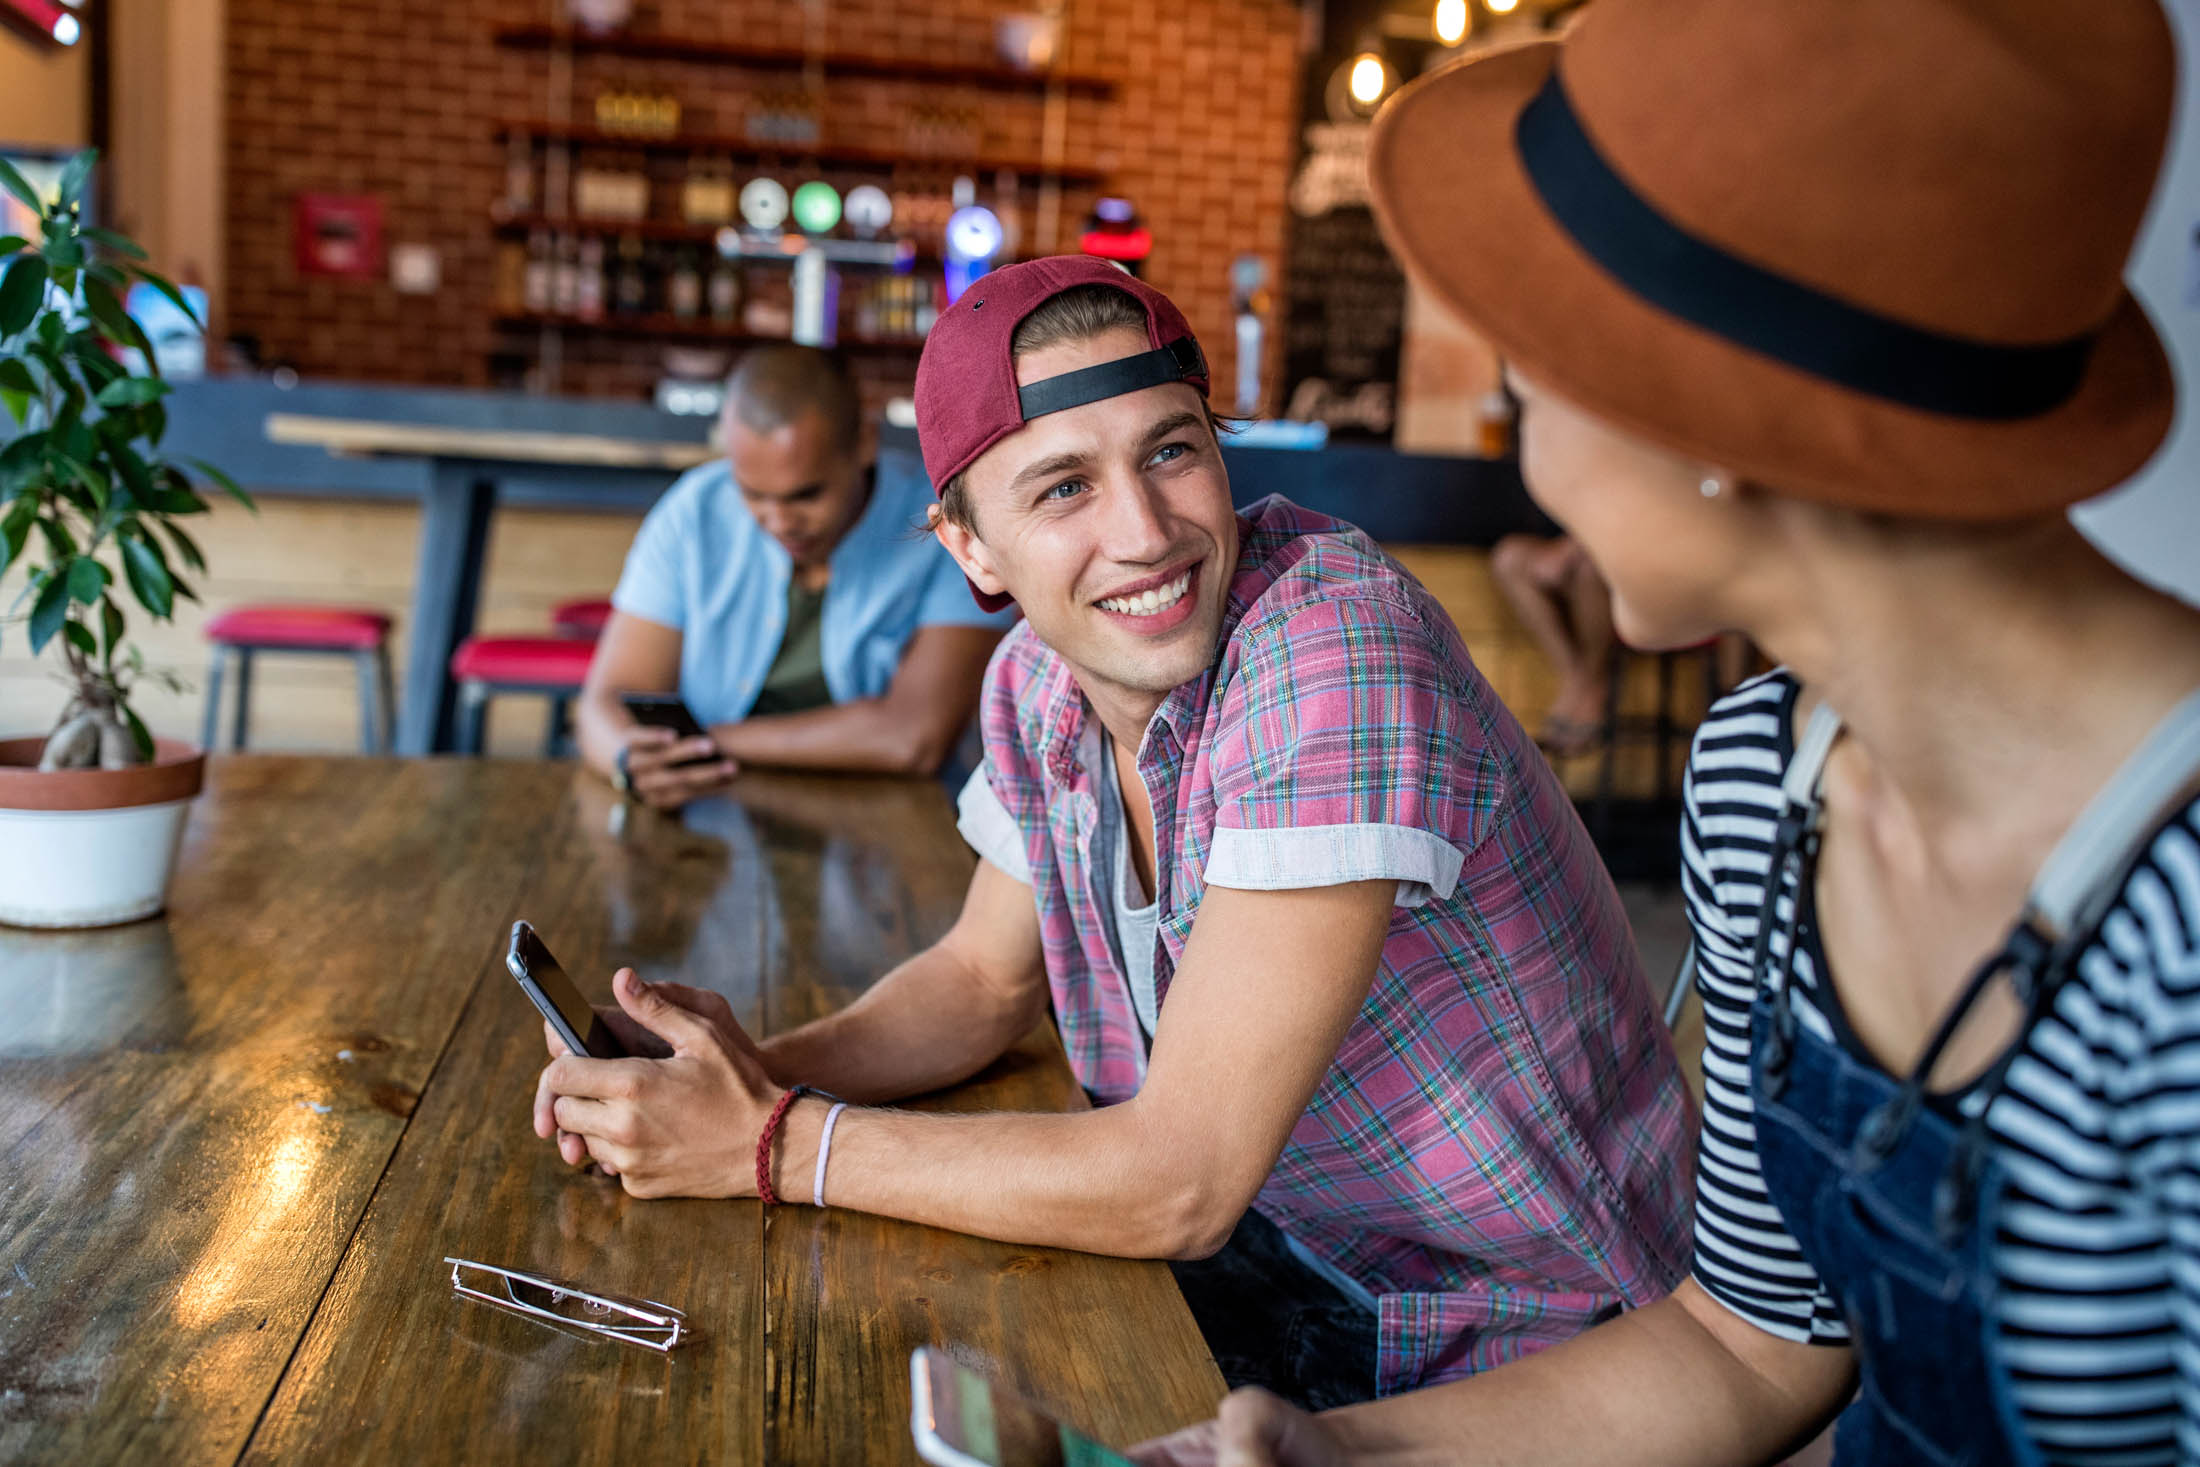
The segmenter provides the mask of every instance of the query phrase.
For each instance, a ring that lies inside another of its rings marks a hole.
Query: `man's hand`
[[[636,724],[623,733],[623,748],[630,789],[635,796],[658,810],[673,810],[723,789],[740,770],[737,762],[723,753],[709,736],[682,738],[672,730]]]
[[[1135,1447],[1129,1454],[1138,1467],[1345,1467],[1349,1459],[1339,1444],[1313,1417],[1258,1387],[1238,1390],[1222,1402],[1217,1418]]]
[[[659,1039],[670,1051],[666,1057],[598,1060],[564,1054],[552,1060],[539,1079],[533,1120],[538,1137],[558,1136],[562,1157],[574,1164],[591,1155],[634,1196],[732,1197],[754,1195],[754,1146],[779,1092],[722,999],[677,985],[648,986],[630,969],[620,969],[614,980],[614,995],[637,1033]]]

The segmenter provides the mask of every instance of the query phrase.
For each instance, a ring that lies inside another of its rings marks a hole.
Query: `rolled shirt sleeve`
[[[1487,778],[1477,739],[1462,736],[1460,677],[1436,632],[1402,601],[1362,594],[1308,602],[1238,633],[1239,661],[1228,687],[1211,765],[1217,821],[1205,872],[1209,885],[1255,890],[1293,889],[1386,879],[1397,882],[1396,905],[1410,907],[1451,898],[1495,794],[1476,785]]]
[[[684,632],[689,600],[688,563],[696,531],[691,510],[692,496],[681,491],[685,481],[661,498],[645,518],[629,550],[611,601],[618,611]]]
[[[958,797],[958,831],[978,855],[1021,883],[1031,885],[1033,880],[1022,832],[989,782],[983,766],[970,775]]]

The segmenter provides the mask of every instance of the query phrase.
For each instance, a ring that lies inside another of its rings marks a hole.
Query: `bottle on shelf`
[[[579,247],[574,313],[580,319],[587,321],[601,320],[605,311],[606,288],[603,241],[600,237],[592,236],[583,239]]]
[[[536,197],[533,139],[524,132],[515,131],[508,137],[504,195],[502,201],[502,210],[506,218],[522,217],[536,211]]]
[[[577,307],[579,292],[579,264],[576,242],[572,236],[562,234],[557,237],[553,275],[552,309],[556,314],[567,315],[574,313]]]
[[[643,243],[636,235],[623,235],[618,241],[618,264],[612,291],[612,307],[619,315],[638,316],[646,312],[648,291]]]
[[[690,251],[680,250],[666,282],[666,306],[671,315],[681,320],[692,320],[700,314],[702,303],[702,277]]]
[[[729,327],[738,321],[740,312],[741,276],[737,262],[720,255],[713,265],[707,284],[706,292],[709,315],[714,322]]]
[[[524,310],[534,314],[544,314],[553,310],[555,296],[553,247],[551,237],[547,232],[538,229],[529,234],[522,292]]]

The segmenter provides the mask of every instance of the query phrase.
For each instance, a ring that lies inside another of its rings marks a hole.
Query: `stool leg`
[[[486,684],[470,681],[461,685],[459,714],[458,751],[463,754],[479,756],[483,751],[485,715],[489,692]]]
[[[1624,686],[1625,654],[1616,644],[1608,656],[1607,701],[1601,736],[1602,746],[1597,789],[1592,810],[1592,838],[1601,846],[1608,844],[1612,833],[1612,815],[1615,792],[1617,748],[1621,723],[1620,703]]]
[[[387,754],[393,750],[395,702],[391,661],[387,642],[377,645],[375,656],[379,691],[380,739],[380,752]]]
[[[226,649],[218,644],[214,647],[206,681],[202,728],[201,746],[208,753],[215,752],[218,733],[223,672]]]
[[[381,752],[378,743],[378,732],[381,720],[377,705],[378,701],[375,661],[371,653],[361,652],[353,654],[359,693],[362,753],[372,755]]]
[[[1666,801],[1671,780],[1671,743],[1677,725],[1672,712],[1673,675],[1676,654],[1662,651],[1658,656],[1658,697],[1655,728],[1656,768],[1653,797],[1660,803]]]
[[[236,699],[232,723],[232,748],[237,751],[244,751],[248,747],[249,719],[254,653],[250,648],[240,647],[235,649],[236,673]]]
[[[570,700],[563,696],[553,696],[550,700],[544,748],[544,757],[550,759],[562,758],[570,728]]]

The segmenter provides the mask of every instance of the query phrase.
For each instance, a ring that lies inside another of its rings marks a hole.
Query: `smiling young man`
[[[664,1060],[553,1059],[538,1090],[537,1130],[618,1170],[637,1195],[753,1193],[759,1137],[780,1190],[995,1238],[1200,1262],[1178,1276],[1227,1377],[1334,1404],[1461,1375],[1548,1345],[1671,1287],[1687,1250],[1689,1102],[1609,880],[1551,772],[1479,676],[1443,611],[1359,531],[1272,498],[1236,514],[1206,398],[1207,370],[1183,317],[1158,293],[1092,259],[1048,259],[985,276],[935,325],[918,372],[918,428],[942,505],[934,527],[984,603],[1025,612],[992,661],[981,705],[986,763],[962,794],[962,828],[982,857],[957,926],[843,1012],[754,1047],[719,1000],[617,976],[623,1016],[669,1043]],[[1075,1072],[1100,1105],[1082,1114],[939,1116],[784,1099],[798,1081],[866,1106],[960,1081],[1000,1055],[1051,1006]]]

